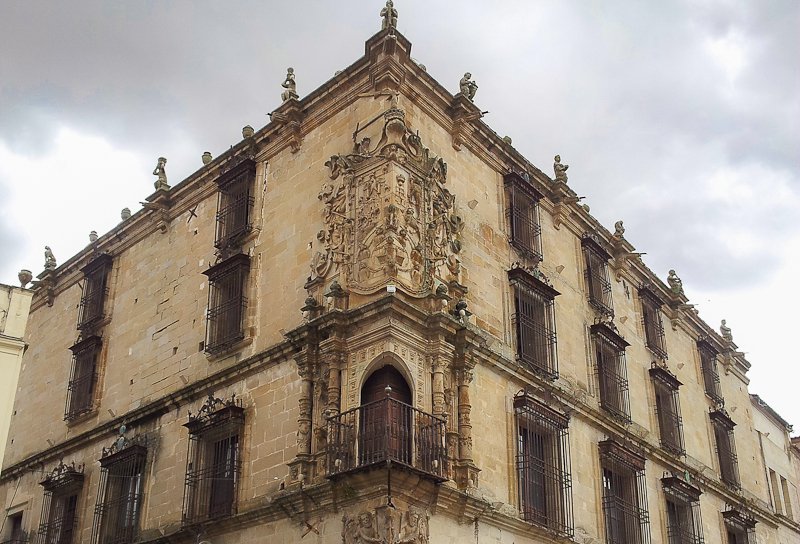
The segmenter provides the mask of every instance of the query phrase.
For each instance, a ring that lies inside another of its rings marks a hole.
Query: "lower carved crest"
[[[345,515],[343,519],[343,544],[366,544],[370,543],[393,544],[429,544],[428,515],[420,509],[412,508],[404,512],[392,507],[384,506],[376,509],[366,509],[354,514]]]

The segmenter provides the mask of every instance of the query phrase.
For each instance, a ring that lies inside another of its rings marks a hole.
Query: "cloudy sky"
[[[716,327],[723,316],[752,365],[750,386],[791,422],[800,425],[800,406],[794,398],[799,373],[794,341],[799,328],[800,218],[800,3],[794,0],[598,1],[550,1],[442,2],[398,0],[399,30],[414,43],[412,55],[453,93],[463,72],[471,71],[479,86],[476,104],[489,112],[484,121],[548,174],[556,152],[570,165],[570,183],[606,227],[623,218],[628,240],[647,255],[644,261],[663,278],[674,267],[703,318]],[[118,223],[121,207],[134,210],[153,189],[155,158],[166,155],[169,180],[173,185],[198,168],[203,150],[218,155],[241,138],[241,126],[263,127],[278,103],[286,66],[295,67],[300,95],[305,95],[362,55],[364,41],[380,28],[380,0],[139,1],[135,2],[3,0],[0,11],[0,283],[15,284],[18,269],[43,270],[42,246],[50,244],[60,264],[83,247],[92,229],[102,234]]]

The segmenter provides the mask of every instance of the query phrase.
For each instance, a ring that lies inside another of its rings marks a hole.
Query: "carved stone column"
[[[311,460],[311,436],[313,416],[313,396],[314,392],[313,371],[315,360],[311,353],[314,349],[309,344],[297,358],[298,372],[301,378],[301,389],[299,402],[299,408],[297,438],[298,449],[296,458],[289,463],[291,480],[295,482],[301,482],[310,476]]]
[[[475,466],[472,456],[472,435],[471,412],[470,385],[473,379],[475,363],[467,352],[471,347],[465,337],[461,336],[457,341],[457,355],[455,363],[455,371],[457,398],[458,437],[458,458],[455,469],[455,478],[457,485],[461,488],[468,488],[477,487],[479,469]]]
[[[442,418],[446,418],[444,379],[445,363],[440,355],[432,355],[432,393],[433,415]]]

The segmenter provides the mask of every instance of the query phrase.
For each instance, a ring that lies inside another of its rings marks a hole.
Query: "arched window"
[[[388,459],[392,459],[412,466],[411,452],[412,434],[412,397],[410,388],[400,372],[389,364],[375,371],[365,382],[361,391],[362,416],[360,422],[359,464],[364,465]]]

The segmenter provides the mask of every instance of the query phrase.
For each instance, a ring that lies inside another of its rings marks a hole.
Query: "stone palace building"
[[[397,14],[390,1],[382,12],[383,28],[365,43],[365,55],[307,96],[297,97],[292,70],[286,76],[282,103],[260,131],[245,126],[242,139],[217,158],[205,153],[202,168],[170,187],[164,160],[158,161],[156,189],[142,208],[58,267],[51,255],[35,286],[21,374],[0,483],[3,541],[54,544],[202,543],[521,544],[560,542],[620,544],[784,544],[800,542],[797,443],[790,442],[788,424],[747,391],[747,362],[724,325],[719,334],[697,316],[673,271],[665,283],[644,264],[618,225],[610,232],[580,205],[558,156],[551,179],[483,123],[469,73],[454,96],[411,58],[411,43],[396,28]]]

